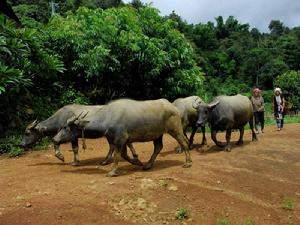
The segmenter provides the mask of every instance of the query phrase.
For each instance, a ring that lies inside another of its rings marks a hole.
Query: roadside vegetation
[[[48,2],[37,0],[19,0],[10,2],[23,24],[23,28],[16,28],[15,24],[1,14],[0,19],[0,145],[0,153],[11,152],[12,156],[21,154],[22,150],[16,145],[27,124],[36,119],[43,120],[59,108],[67,104],[104,104],[113,99],[125,97],[137,99],[147,99],[166,98],[172,101],[181,96],[198,95],[206,101],[210,101],[216,95],[233,95],[239,93],[250,96],[253,86],[261,87],[267,106],[266,124],[275,124],[272,114],[270,104],[275,86],[280,86],[287,100],[293,104],[293,110],[297,111],[300,107],[300,27],[289,28],[277,20],[270,21],[269,33],[262,33],[258,30],[240,22],[232,16],[225,18],[216,15],[215,21],[190,25],[174,12],[162,18],[158,10],[137,0],[125,5],[122,1],[109,0],[103,1],[57,1],[58,7],[55,14],[51,16]],[[299,117],[286,117],[285,122],[300,122]]]

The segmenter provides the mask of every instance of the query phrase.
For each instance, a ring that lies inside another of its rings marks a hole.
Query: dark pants
[[[255,121],[255,125],[256,125],[260,124],[261,126],[262,131],[264,128],[264,113],[263,111],[261,112],[254,112]]]

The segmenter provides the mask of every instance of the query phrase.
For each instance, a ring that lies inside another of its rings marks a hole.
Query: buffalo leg
[[[133,156],[133,159],[129,158],[127,153],[127,149],[123,151],[122,152],[122,157],[129,162],[135,165],[143,165],[138,158],[138,156],[132,144],[131,143],[127,144]],[[102,165],[107,165],[111,163],[112,156],[114,147],[111,145],[109,145],[109,151],[105,159],[101,164]]]
[[[254,127],[254,118],[252,119],[250,119],[249,124],[250,128],[252,132],[252,141],[256,141],[257,139],[256,132],[255,134]]]
[[[242,127],[238,130],[240,131],[240,136],[238,142],[236,144],[238,145],[243,144],[243,139],[244,131],[244,127]]]
[[[101,162],[101,165],[107,165],[111,163],[112,155],[114,151],[114,146],[111,144],[109,144],[109,151],[103,162]]]
[[[227,151],[231,151],[230,138],[231,140],[231,129],[227,129],[226,132],[226,143],[225,150]]]
[[[60,151],[60,145],[58,144],[54,144],[55,153],[55,157],[64,162],[64,157]]]
[[[144,167],[143,165],[143,170],[147,170],[152,168],[155,160],[157,156],[163,147],[162,138],[162,136],[157,139],[153,141],[154,145],[154,150],[152,155],[150,159]]]
[[[185,164],[182,166],[186,168],[191,167],[192,163],[192,162],[189,150],[188,144],[188,140],[184,135],[183,133],[176,131],[172,132],[170,132],[170,135],[177,140],[178,144],[179,143],[185,154],[186,158]]]
[[[211,137],[215,144],[219,147],[223,147],[226,146],[221,143],[222,142],[217,141],[216,137],[217,133],[217,131],[216,130],[212,130],[211,133]]]
[[[131,143],[127,145],[130,149],[134,158],[132,159],[128,156],[127,151],[127,149],[126,144],[124,147],[121,154],[122,158],[129,162],[130,163],[134,165],[143,166],[142,162],[139,160],[134,148],[133,147]]]
[[[134,161],[140,165],[143,165],[139,159],[138,160],[138,155],[135,150],[135,149],[132,144],[133,143],[128,143],[127,145],[129,148],[132,154],[133,158]]]
[[[181,146],[177,146],[176,149],[176,153],[182,153],[182,149]],[[183,128],[183,133],[186,138],[188,139],[186,132],[187,128],[185,128],[184,130]]]
[[[197,127],[195,126],[193,127],[192,128],[192,132],[189,139],[189,149],[191,150],[193,147],[194,136],[197,130]]]
[[[78,154],[78,148],[79,150],[78,143],[78,138],[74,139],[71,140],[73,155],[74,155],[74,159],[72,165],[75,166],[79,165]]]
[[[202,137],[202,143],[200,144],[205,145],[207,144],[205,133],[205,125],[203,126],[201,126],[201,131],[203,136]]]
[[[112,169],[107,175],[109,177],[114,177],[119,175],[118,164],[118,163],[120,160],[121,156],[122,148],[115,148],[113,149],[114,155],[114,160],[113,164]]]

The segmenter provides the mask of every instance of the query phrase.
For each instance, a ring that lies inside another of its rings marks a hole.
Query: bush
[[[300,109],[300,71],[289,71],[277,77],[275,81],[275,85],[281,88],[286,99],[293,104],[294,109]]]
[[[63,87],[72,83],[75,90],[85,95],[93,103],[103,103],[115,98],[124,97],[129,97],[137,99],[152,99],[165,97],[171,100],[177,97],[190,95],[202,88],[203,74],[194,60],[196,56],[191,46],[184,36],[176,30],[174,22],[170,20],[164,20],[156,9],[146,6],[138,9],[128,7],[113,8],[105,10],[80,7],[74,14],[70,14],[65,18],[58,16],[52,18],[46,29],[48,45],[62,56],[67,69],[62,79]]]
[[[12,135],[5,138],[1,138],[0,141],[0,154],[7,153],[9,153],[9,156],[12,157],[18,156],[22,154],[24,150],[22,148],[18,147],[18,145],[21,141],[21,137],[17,135]]]
[[[27,115],[24,110],[24,108],[32,108],[33,102],[33,96],[41,98],[45,96],[49,97],[50,95],[48,91],[57,77],[56,74],[63,71],[63,65],[58,56],[46,47],[42,37],[43,35],[37,29],[29,28],[16,29],[11,22],[5,22],[5,21],[2,15],[0,15],[0,76],[0,108],[5,110],[1,110],[0,115],[0,127],[2,127],[2,132],[0,136],[4,136],[4,134],[9,129],[17,129],[26,121]]]

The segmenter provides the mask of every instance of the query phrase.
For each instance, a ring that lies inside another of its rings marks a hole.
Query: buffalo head
[[[26,127],[25,132],[22,138],[22,140],[20,144],[21,147],[27,147],[31,146],[41,139],[43,136],[43,132],[46,128],[39,124],[37,120],[34,121]]]
[[[196,100],[193,104],[193,107],[197,110],[198,114],[198,119],[196,123],[196,126],[199,127],[205,126],[205,124],[209,119],[212,111],[219,103],[219,101],[218,101],[208,104],[200,102],[196,102]]]
[[[68,142],[77,137],[81,134],[80,133],[84,127],[84,126],[88,121],[83,120],[83,119],[88,113],[88,112],[83,115],[82,116],[83,112],[81,112],[78,116],[74,116],[68,119],[66,123],[53,138],[54,143],[57,144]]]

